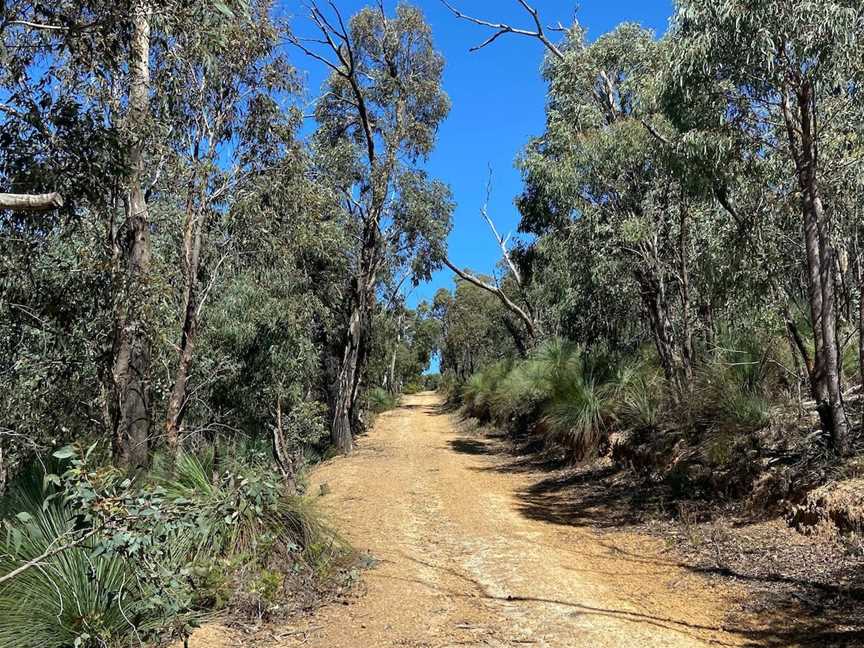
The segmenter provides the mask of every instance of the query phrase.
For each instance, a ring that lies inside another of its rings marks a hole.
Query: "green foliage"
[[[379,388],[372,388],[366,395],[369,410],[375,413],[381,413],[394,408],[398,405],[398,399],[385,389]]]
[[[0,643],[11,648],[28,648],[36,645],[57,648],[117,645],[135,633],[145,637],[168,626],[184,622],[164,597],[173,595],[153,582],[138,577],[142,574],[133,556],[119,552],[98,550],[107,537],[98,535],[77,547],[68,549],[40,561],[40,566],[29,570],[0,586]],[[0,574],[5,574],[51,549],[81,536],[76,511],[61,499],[46,500],[39,479],[26,480],[9,495],[5,505],[18,511],[3,520],[0,541]]]
[[[79,543],[48,558],[37,568],[32,568],[0,586],[0,635],[9,646],[31,646],[35,630],[45,646],[112,646],[133,637],[185,636],[191,623],[205,610],[220,608],[246,596],[260,599],[265,608],[277,604],[286,578],[300,570],[324,574],[345,547],[325,525],[309,499],[284,492],[284,486],[261,453],[252,448],[238,448],[214,471],[212,450],[179,456],[173,468],[166,466],[134,483],[112,470],[91,467],[92,450],[81,456],[71,447],[55,453],[58,459],[71,463],[62,478],[52,475],[27,480],[4,501],[4,535],[0,549],[0,572],[7,573],[48,549],[72,541]]]

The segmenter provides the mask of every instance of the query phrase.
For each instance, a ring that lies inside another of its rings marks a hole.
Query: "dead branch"
[[[0,193],[0,209],[6,209],[16,211],[39,212],[48,211],[63,207],[64,201],[61,195],[56,192],[44,194],[22,194]]]
[[[547,38],[538,11],[525,0],[517,0],[534,21],[535,26],[534,30],[516,28],[504,23],[497,23],[467,15],[458,10],[446,0],[440,0],[457,18],[495,30],[492,35],[479,45],[469,48],[472,52],[477,51],[489,45],[505,34],[512,34],[530,37],[539,40],[558,60],[564,60],[564,55],[560,49]]]
[[[96,533],[97,529],[94,528],[82,536],[74,540],[61,545],[50,548],[41,554],[8,573],[0,577],[0,585],[12,579],[33,567],[37,566],[43,561],[58,554],[78,546],[82,544]]]
[[[460,269],[452,263],[449,259],[445,257],[444,264],[457,275],[464,280],[496,296],[506,308],[516,315],[526,326],[529,336],[532,340],[536,340],[538,336],[538,327],[533,318],[509,298],[500,287],[490,284],[475,276]]]

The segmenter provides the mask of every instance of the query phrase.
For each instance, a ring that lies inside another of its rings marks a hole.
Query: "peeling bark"
[[[135,3],[133,10],[133,32],[131,48],[129,106],[127,126],[131,139],[129,154],[130,170],[126,211],[126,241],[123,247],[125,266],[125,303],[119,306],[117,314],[115,352],[112,375],[114,388],[112,405],[115,409],[114,420],[113,449],[115,463],[121,467],[139,468],[147,465],[151,417],[150,394],[150,343],[144,310],[151,264],[151,251],[148,208],[143,187],[145,170],[144,151],[144,133],[149,112],[150,74],[149,66],[151,5],[145,0]]]

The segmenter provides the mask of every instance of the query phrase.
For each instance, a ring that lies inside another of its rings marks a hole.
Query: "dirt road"
[[[544,475],[508,468],[512,463],[484,437],[460,430],[453,416],[442,411],[439,397],[431,393],[406,397],[399,408],[380,416],[373,431],[361,440],[353,456],[334,459],[317,468],[312,477],[313,493],[325,482],[330,492],[320,500],[342,535],[375,566],[362,573],[362,583],[352,600],[329,604],[296,625],[275,627],[254,638],[239,636],[220,626],[209,626],[194,634],[189,648],[222,648],[253,645],[264,648],[373,648],[396,647],[433,648],[476,646],[499,648],[671,648],[754,645],[722,628],[727,604],[744,593],[716,586],[679,566],[660,540],[632,534],[597,532],[590,528],[556,523],[548,511],[533,510],[524,492]]]
[[[558,525],[524,513],[518,494],[538,476],[502,470],[503,457],[489,453],[483,439],[459,434],[434,394],[406,397],[401,408],[380,416],[373,432],[361,440],[354,455],[328,462],[315,471],[314,482],[327,482],[332,493],[323,497],[340,530],[355,547],[377,559],[377,565],[363,574],[363,591],[352,603],[327,606],[298,627],[281,632],[277,647],[342,648],[486,646],[587,647],[674,647],[741,644],[741,640],[721,630],[725,597],[699,578],[673,565],[657,540],[619,534],[597,535],[589,529]]]

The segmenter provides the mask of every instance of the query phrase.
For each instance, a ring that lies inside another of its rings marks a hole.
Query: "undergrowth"
[[[62,456],[72,458],[62,476],[35,467],[17,480],[1,503],[0,574],[8,574],[49,550],[80,539],[76,546],[52,554],[0,586],[0,644],[6,648],[85,648],[159,642],[186,636],[202,617],[220,610],[263,618],[278,612],[291,595],[294,582],[329,578],[347,548],[327,525],[310,498],[287,491],[263,453],[247,448],[221,448],[222,463],[215,467],[212,447],[179,456],[172,464],[160,458],[149,473],[131,481],[112,469],[88,466],[85,454],[66,450]]]
[[[470,377],[461,388],[445,377],[442,384],[449,400],[461,402],[464,414],[542,441],[548,447],[581,461],[612,449],[612,457],[632,469],[663,478],[692,494],[705,489],[726,492],[747,487],[762,456],[775,411],[789,404],[794,387],[789,378],[791,361],[782,343],[742,333],[724,332],[698,365],[693,366],[684,393],[677,393],[661,370],[653,349],[643,349],[624,358],[600,348],[591,349],[558,339],[545,342],[528,359],[495,362]]]

